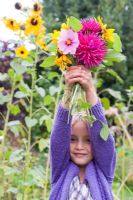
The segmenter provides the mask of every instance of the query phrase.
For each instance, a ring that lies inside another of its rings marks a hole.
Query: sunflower
[[[35,2],[33,5],[33,6],[32,10],[33,14],[40,15],[42,12],[42,6],[43,5],[39,4],[39,2]]]
[[[113,34],[115,30],[116,29],[110,29],[112,28],[108,29],[107,26],[107,24],[103,24],[102,19],[99,15],[98,20],[98,21],[100,25],[102,32],[102,38],[106,40],[106,41],[113,42],[114,42],[114,39]]]
[[[18,46],[20,47],[16,48],[15,52],[17,54],[15,55],[24,59],[28,56],[29,52],[24,46]]]
[[[72,64],[71,60],[65,55],[60,56],[62,57],[56,58],[56,59],[54,63],[55,63],[55,65],[59,66],[61,70],[64,70],[68,68],[67,64],[68,66],[68,64]]]
[[[42,27],[42,26],[44,22],[41,17],[33,14],[34,15],[28,16],[30,17],[26,20],[25,29],[25,35],[27,36],[32,33],[35,35],[38,35],[39,32]]]
[[[19,31],[20,29],[20,22],[19,24],[16,20],[9,18],[3,20],[6,27],[7,27],[15,32]]]
[[[37,37],[35,42],[37,46],[38,46],[42,49],[46,51],[48,51],[48,49],[44,40],[42,37]]]

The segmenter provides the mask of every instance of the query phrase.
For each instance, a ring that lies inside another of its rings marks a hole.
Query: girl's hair
[[[81,112],[74,113],[72,116],[72,127],[76,122],[81,121],[87,122],[88,121],[84,118],[87,117],[87,113],[85,111],[81,111]]]

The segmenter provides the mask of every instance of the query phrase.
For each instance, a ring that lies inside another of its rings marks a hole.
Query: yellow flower
[[[56,63],[54,64],[58,66],[62,69],[60,70],[64,70],[68,68],[67,64],[68,66],[68,64],[72,64],[71,60],[65,55],[60,56],[62,57],[56,58],[56,59],[54,63]]]
[[[23,58],[24,59],[28,56],[29,52],[24,46],[19,46],[21,47],[16,48],[15,52],[17,56]]]
[[[34,15],[28,16],[30,17],[26,20],[25,29],[25,35],[27,36],[32,33],[32,34],[37,35],[38,35],[38,34],[40,30],[41,28],[42,30],[42,26],[44,22],[41,17],[33,14]]]
[[[41,3],[40,5],[38,1],[34,3],[33,6],[32,12],[35,14],[40,15],[42,12],[42,6]]]
[[[100,25],[102,32],[102,38],[106,40],[106,41],[113,42],[114,42],[114,39],[113,34],[115,30],[116,29],[107,29],[107,24],[103,24],[102,19],[99,15],[98,20],[98,21]]]
[[[68,24],[69,23],[69,19],[68,17],[66,23],[62,23],[61,28],[61,29],[68,30],[70,28]]]
[[[53,34],[52,32],[51,35],[53,43],[57,44],[58,40],[58,38],[60,35],[60,31],[54,30]]]
[[[98,17],[98,21],[102,30],[106,29],[107,25],[108,24],[103,24],[102,20],[103,20],[99,15]]]
[[[48,49],[44,40],[42,37],[37,37],[36,40],[36,44],[42,49],[46,51],[48,51]]]
[[[20,30],[20,22],[19,24],[16,20],[8,18],[6,19],[3,20],[3,21],[6,27],[7,27],[15,32]]]
[[[115,29],[106,29],[103,31],[102,38],[105,39],[106,41],[113,42],[114,42],[114,39],[113,34]]]

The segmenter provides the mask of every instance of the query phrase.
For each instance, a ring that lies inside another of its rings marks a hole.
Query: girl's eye
[[[71,138],[71,142],[75,142],[77,140],[75,138]]]

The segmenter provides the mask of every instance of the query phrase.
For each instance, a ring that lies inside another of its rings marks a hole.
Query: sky
[[[21,13],[20,15],[20,11],[19,11],[14,8],[14,4],[17,2],[21,2],[22,5],[28,7],[26,6],[30,7],[33,4],[34,0],[0,0],[0,19],[3,17],[11,17],[9,18],[18,19],[16,20],[21,21],[23,18]],[[15,39],[16,37],[13,32],[9,29],[7,29],[1,21],[1,19],[0,22],[0,40],[8,41],[10,39]]]

